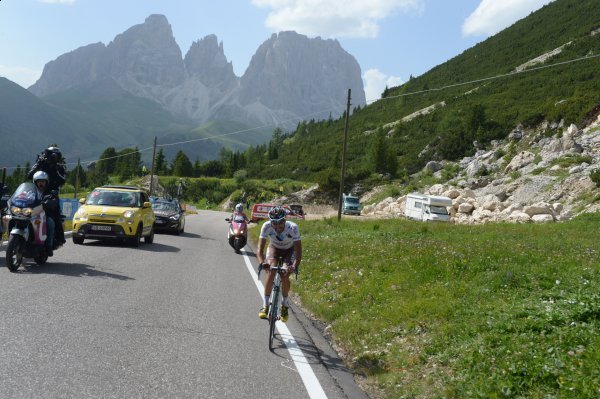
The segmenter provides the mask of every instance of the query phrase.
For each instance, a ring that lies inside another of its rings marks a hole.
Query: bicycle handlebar
[[[260,278],[260,274],[263,269],[270,270],[274,270],[278,273],[280,273],[285,270],[286,271],[292,266],[284,265],[276,266],[272,266],[267,263],[259,263],[258,268],[258,278]],[[298,271],[298,267],[294,269],[295,279],[297,280]]]

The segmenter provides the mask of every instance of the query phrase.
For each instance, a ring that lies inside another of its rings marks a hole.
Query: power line
[[[450,88],[508,77],[559,66],[600,57],[600,54],[596,54],[577,58],[548,65],[544,65],[519,71],[487,77],[465,82],[457,83],[429,89],[405,93],[393,96],[365,101],[367,105],[379,101],[383,101],[403,97],[431,92],[440,91]],[[296,120],[306,120],[306,118],[335,111],[335,109],[331,108],[330,109],[314,112],[280,121],[251,128],[196,139],[192,139],[178,142],[158,144],[157,147],[165,147],[186,144],[194,142],[204,141],[218,138],[276,126]],[[123,157],[133,154],[135,151],[126,154],[122,154],[110,157],[80,162],[88,164],[95,162]],[[152,150],[153,146],[138,150],[140,153]],[[27,169],[24,167],[16,166],[12,166],[5,169]],[[76,162],[68,162],[65,166],[78,164]]]
[[[597,54],[560,62],[554,64],[546,65],[518,71],[493,76],[455,84],[447,85],[441,87],[406,93],[400,94],[395,96],[391,96],[375,100],[371,100],[367,101],[367,104],[375,102],[413,95],[436,91],[444,90],[450,88],[486,81],[493,80],[510,76],[513,76],[538,70],[545,69],[589,59],[600,57],[600,54]]]

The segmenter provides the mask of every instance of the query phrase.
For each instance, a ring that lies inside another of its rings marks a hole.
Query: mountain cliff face
[[[45,65],[41,78],[33,85],[28,90],[39,97],[42,97],[50,94],[67,90],[108,76],[109,72],[109,65],[105,58],[106,48],[103,43],[95,43],[77,49],[68,53],[62,55]]]
[[[42,97],[110,78],[126,91],[136,96],[153,100],[175,116],[200,123],[216,120],[229,120],[249,125],[277,123],[287,120],[291,127],[305,116],[320,118],[341,114],[345,108],[346,92],[349,87],[353,93],[353,105],[364,105],[365,99],[360,68],[355,59],[334,40],[311,39],[293,32],[283,32],[264,42],[256,52],[245,74],[240,79],[234,74],[231,62],[227,61],[222,45],[213,34],[193,43],[183,59],[166,17],[159,15],[150,15],[143,24],[136,25],[119,35],[107,46],[101,43],[86,46],[61,56],[47,64],[41,77],[29,90],[38,96]]]
[[[182,84],[186,79],[186,72],[183,64],[181,51],[174,39],[171,28],[166,18],[161,15],[150,15],[144,23],[133,27],[118,36],[107,47],[106,57],[110,60],[110,75],[126,90],[137,96],[159,99],[163,93]]]
[[[277,111],[284,118],[286,113],[306,116],[302,119],[326,118],[331,110],[333,114],[338,115],[344,110],[347,90],[352,88],[354,104],[365,104],[365,98],[360,68],[356,60],[342,48],[337,40],[310,39],[294,32],[283,32],[273,35],[261,45],[253,57],[247,70],[241,80],[238,100],[240,106],[246,109],[260,108],[261,104],[267,110]]]
[[[336,40],[309,39],[294,32],[283,32],[273,36],[259,47],[241,81],[240,103],[244,105],[258,101],[271,108],[296,109],[306,113],[331,108],[332,94],[344,100],[348,88],[356,89],[353,97],[357,103],[364,104],[365,100],[360,71],[360,67],[354,58],[344,50]]]

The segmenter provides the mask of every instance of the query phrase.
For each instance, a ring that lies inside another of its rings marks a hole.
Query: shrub
[[[241,169],[234,172],[233,177],[237,184],[241,184],[247,179],[248,175],[247,171],[243,169]]]
[[[564,168],[566,168],[573,165],[577,165],[581,164],[585,162],[586,163],[591,164],[593,160],[591,156],[577,155],[566,155],[568,156],[561,157],[552,161],[552,165],[559,165]]]

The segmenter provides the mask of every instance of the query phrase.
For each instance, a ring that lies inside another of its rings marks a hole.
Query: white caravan
[[[450,221],[450,216],[447,207],[452,206],[452,201],[449,197],[427,195],[423,194],[413,193],[408,195],[407,194],[405,214],[407,218],[422,221]]]

